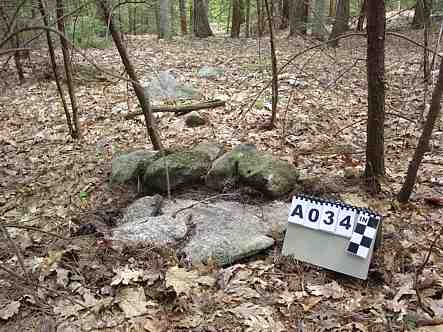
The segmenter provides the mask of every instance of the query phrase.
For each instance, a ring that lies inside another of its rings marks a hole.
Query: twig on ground
[[[220,198],[223,197],[232,197],[239,196],[239,194],[237,193],[227,193],[223,194],[220,194],[212,196],[197,202],[190,205],[186,207],[176,210],[172,215],[173,219],[174,218],[178,215],[177,214],[188,209],[190,209],[196,206],[196,205],[206,203],[214,199]]]
[[[152,106],[152,113],[163,112],[172,112],[180,114],[180,115],[188,113],[195,110],[210,109],[225,106],[225,101],[219,100],[215,100],[192,105],[176,106]],[[131,119],[135,117],[144,114],[140,111],[132,113],[125,115],[125,119]]]
[[[13,239],[11,238],[7,228],[0,224],[0,230],[3,234],[8,243],[9,243],[12,250],[15,254],[19,263],[20,267],[21,267],[26,278],[29,283],[31,283],[31,279],[28,272],[25,267],[23,256],[21,251]]]
[[[367,119],[365,118],[355,122],[354,122],[348,125],[341,128],[335,132],[335,133],[331,136],[335,138],[338,134],[349,128],[351,128],[360,124],[367,121]]]
[[[36,227],[31,226],[27,226],[12,224],[2,224],[0,223],[1,226],[8,228],[14,228],[23,229],[31,231],[33,231],[45,234],[65,240],[69,240],[69,239],[55,233],[47,231],[42,230]]]
[[[418,280],[421,274],[428,263],[433,250],[443,233],[443,225],[440,225],[440,230],[434,239],[429,248],[426,255],[424,260],[421,266],[416,270],[414,284],[415,291],[416,293],[418,306],[432,317],[434,315],[432,311],[430,309],[423,305],[423,304],[418,283]]]

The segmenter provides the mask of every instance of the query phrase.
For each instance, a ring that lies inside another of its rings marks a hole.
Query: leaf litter
[[[408,162],[420,134],[424,87],[418,77],[422,53],[403,40],[387,37],[386,152],[387,175],[383,184],[383,196],[371,197],[360,187],[340,185],[338,193],[348,202],[376,209],[385,216],[384,245],[375,258],[368,281],[359,281],[281,257],[277,250],[223,269],[208,266],[190,270],[180,265],[178,259],[166,249],[143,246],[131,249],[103,238],[99,240],[89,235],[62,241],[42,233],[11,229],[11,233],[25,255],[25,266],[41,287],[35,294],[20,286],[14,278],[0,272],[0,323],[5,330],[16,330],[16,326],[39,321],[43,312],[33,310],[33,305],[43,302],[52,308],[56,319],[81,330],[136,326],[147,331],[191,330],[202,331],[234,330],[267,331],[299,330],[374,331],[401,331],[443,319],[442,240],[436,244],[420,277],[416,279],[416,273],[441,226],[442,166],[443,133],[441,120],[420,171],[415,193],[410,203],[400,207],[394,198],[403,181]],[[269,50],[264,38],[261,59],[257,54],[257,42],[253,40],[238,41],[214,37],[204,41],[181,39],[159,43],[153,35],[128,37],[128,47],[140,77],[171,68],[180,81],[188,83],[200,91],[199,100],[225,99],[226,108],[200,111],[211,125],[194,128],[185,127],[183,118],[168,114],[156,115],[161,137],[167,147],[184,149],[210,137],[230,148],[242,142],[253,142],[261,149],[296,164],[304,179],[336,177],[357,181],[364,167],[366,99],[366,75],[364,63],[366,48],[363,39],[342,40],[342,46],[334,51],[320,49],[297,58],[281,75],[278,122],[274,130],[263,131],[261,125],[269,120],[270,89],[254,100],[271,75],[266,66]],[[84,138],[80,143],[69,138],[54,82],[50,80],[34,80],[30,70],[26,71],[26,85],[11,84],[0,97],[0,222],[35,227],[67,237],[84,224],[93,223],[106,230],[107,219],[102,215],[114,216],[138,195],[129,188],[108,186],[110,159],[121,151],[150,147],[142,120],[123,121],[122,114],[110,112],[114,106],[136,108],[136,99],[124,81],[88,81],[76,87]],[[278,57],[280,66],[296,52],[310,44],[301,38],[289,39],[281,34],[278,38]],[[115,49],[87,51],[107,71],[121,72],[121,64]],[[220,68],[225,73],[215,79],[199,78],[196,72],[205,65]],[[1,250],[0,264],[18,269],[19,259],[9,250]],[[32,58],[36,63],[47,57],[44,51],[33,51]],[[11,66],[5,71],[10,82],[15,75]],[[408,32],[408,37],[420,41],[420,33]],[[37,296],[39,301],[27,301]]]

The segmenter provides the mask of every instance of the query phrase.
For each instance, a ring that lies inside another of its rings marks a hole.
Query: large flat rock
[[[148,196],[138,200],[128,207],[120,225],[113,232],[113,239],[129,242],[138,242],[142,241],[157,245],[167,245],[181,250],[192,264],[204,263],[210,261],[220,265],[225,265],[255,254],[270,247],[274,244],[274,239],[270,236],[276,232],[283,232],[286,228],[289,205],[283,202],[275,201],[263,206],[255,206],[243,204],[236,202],[218,201],[205,204],[190,200],[163,201],[162,215],[154,216],[156,207],[156,198]]]

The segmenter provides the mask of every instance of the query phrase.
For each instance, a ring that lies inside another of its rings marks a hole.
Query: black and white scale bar
[[[348,245],[347,251],[351,254],[355,255],[362,258],[367,258],[370,251],[372,245],[376,238],[378,226],[380,222],[381,217],[369,211],[362,211],[359,215],[355,228]]]

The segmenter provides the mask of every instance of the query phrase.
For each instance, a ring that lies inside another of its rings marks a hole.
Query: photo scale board
[[[369,210],[351,206],[341,202],[334,202],[303,195],[293,196],[292,204],[289,211],[288,224],[282,251],[283,255],[290,255],[299,260],[332,270],[362,279],[366,279],[373,251],[377,230],[381,217]]]

